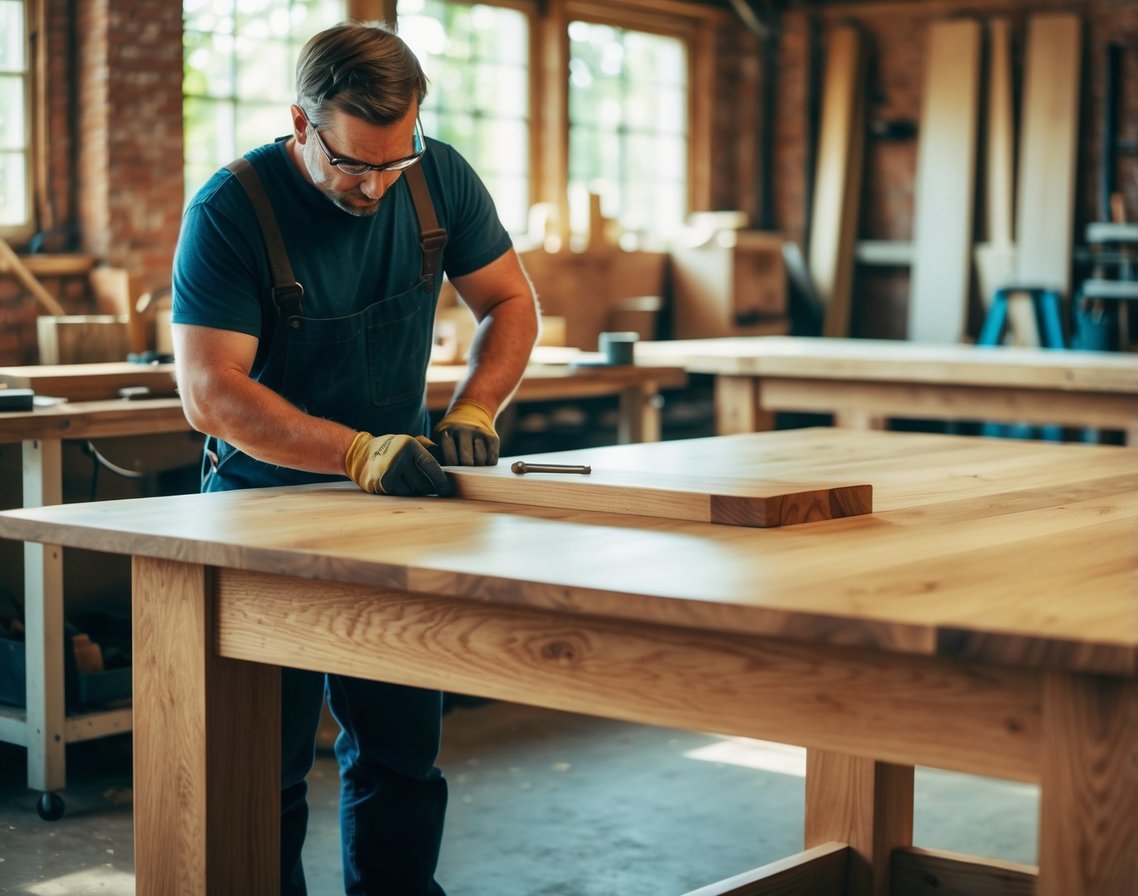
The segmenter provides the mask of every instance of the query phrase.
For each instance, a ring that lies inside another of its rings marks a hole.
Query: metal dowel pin
[[[585,465],[530,463],[522,461],[516,461],[510,466],[513,473],[521,475],[527,473],[553,473],[586,474],[591,473],[591,466]]]

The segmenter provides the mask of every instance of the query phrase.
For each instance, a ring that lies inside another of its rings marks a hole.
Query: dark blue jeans
[[[434,877],[442,836],[448,785],[436,765],[441,731],[441,693],[413,688],[285,668],[282,672],[282,762],[281,877],[282,895],[303,896],[307,893],[301,858],[308,817],[306,776],[313,765],[316,735],[325,691],[331,711],[342,729],[335,746],[341,781],[340,818],[345,894],[368,896],[444,896]]]

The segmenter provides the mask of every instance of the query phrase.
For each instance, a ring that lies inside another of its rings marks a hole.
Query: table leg
[[[714,396],[716,427],[716,435],[722,435],[774,430],[775,426],[775,415],[762,407],[759,378],[748,376],[721,375],[714,377]]]
[[[896,765],[869,759],[816,750],[807,750],[805,846],[809,848],[833,841],[846,843],[851,847],[850,864],[846,874],[848,896],[886,896],[889,891],[890,854],[894,848],[912,846],[914,779],[914,767]]]
[[[1052,673],[1045,680],[1041,764],[1041,803],[1038,896],[1068,896],[1076,893],[1100,896],[1132,896],[1138,876],[1138,681]]]
[[[24,543],[26,699],[25,734],[26,739],[28,787],[43,792],[62,790],[66,784],[66,721],[64,661],[64,623],[61,546]],[[22,483],[24,507],[39,507],[62,503],[61,443],[57,440],[27,440],[22,443]]]
[[[217,657],[213,616],[213,571],[197,565],[135,557],[133,569],[134,816],[136,889],[139,896],[200,896],[204,894],[266,894],[279,892],[280,676],[276,667]]]
[[[658,388],[655,384],[646,383],[640,386],[622,390],[619,396],[619,410],[618,441],[622,444],[659,441],[662,433],[661,412],[661,400]]]
[[[841,410],[835,412],[833,416],[833,426],[844,428],[866,430],[886,430],[888,421],[886,417],[863,411],[851,410]]]

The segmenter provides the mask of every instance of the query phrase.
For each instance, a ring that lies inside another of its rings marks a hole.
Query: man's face
[[[383,196],[401,175],[403,170],[370,170],[363,174],[346,173],[332,163],[332,159],[346,165],[359,164],[378,166],[410,158],[416,154],[416,128],[418,108],[414,102],[403,119],[390,125],[377,126],[336,109],[317,132],[298,105],[292,107],[295,133],[300,157],[302,174],[337,207],[355,216],[370,216],[378,211]]]

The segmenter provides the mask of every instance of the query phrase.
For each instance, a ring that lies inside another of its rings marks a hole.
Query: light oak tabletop
[[[937,345],[893,340],[760,336],[640,342],[634,347],[637,364],[678,364],[690,372],[746,376],[771,376],[855,380],[877,380],[986,386],[1015,386],[1045,389],[1088,390],[1138,393],[1138,354],[1040,349],[1009,346]]]
[[[670,481],[711,476],[754,482],[871,483],[874,513],[767,530],[622,514],[619,488],[598,510],[563,510],[459,499],[373,497],[349,483],[153,498],[0,512],[0,536],[249,570],[397,588],[474,600],[825,643],[1127,676],[1138,675],[1138,451],[1112,446],[1067,445],[920,434],[809,429],[603,448],[524,458],[588,464],[618,481],[622,469],[639,482],[650,472]],[[475,475],[513,478],[508,459]]]

